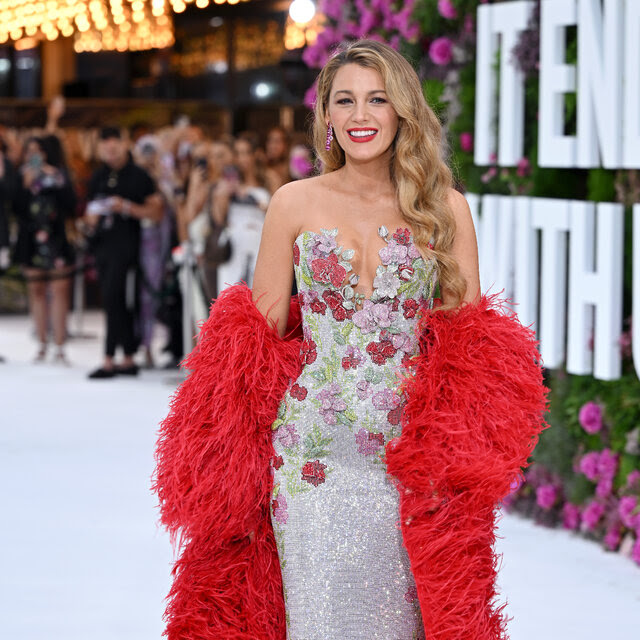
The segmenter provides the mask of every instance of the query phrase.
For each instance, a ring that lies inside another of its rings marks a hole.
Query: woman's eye
[[[375,97],[371,100],[375,103],[378,104],[382,104],[388,102],[383,98],[379,97]]]
[[[337,104],[345,104],[352,101],[348,98],[337,99]]]

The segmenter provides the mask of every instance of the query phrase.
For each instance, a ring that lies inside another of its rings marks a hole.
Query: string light
[[[108,50],[126,51],[169,47],[174,43],[173,14],[184,12],[188,3],[202,9],[210,6],[211,0],[0,0],[0,45],[10,40],[16,42],[26,36],[37,41],[47,40],[51,41],[61,37],[74,37],[74,47],[77,52]],[[217,4],[235,4],[248,0],[213,0]]]

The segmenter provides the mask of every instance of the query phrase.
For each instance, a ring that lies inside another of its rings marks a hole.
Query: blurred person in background
[[[170,251],[172,219],[172,211],[169,198],[173,197],[172,189],[173,185],[169,177],[164,175],[161,163],[161,151],[159,139],[153,135],[147,134],[138,138],[133,151],[133,156],[137,165],[146,171],[154,181],[162,198],[162,211],[160,220],[144,217],[140,219],[140,250],[139,261],[141,281],[139,303],[140,341],[144,352],[145,367],[150,368],[154,366],[151,347],[156,316],[159,307],[161,286],[165,271],[165,264]]]
[[[98,151],[103,163],[91,177],[85,219],[96,261],[102,293],[102,302],[106,315],[106,339],[103,365],[89,374],[90,379],[111,378],[118,374],[127,375],[137,375],[138,369],[133,358],[138,346],[135,328],[136,289],[135,278],[138,267],[140,239],[140,221],[144,218],[158,223],[163,217],[163,202],[152,179],[146,171],[134,164],[120,130],[113,127],[106,127],[101,130]],[[114,359],[117,346],[122,348],[124,356],[121,364],[116,366]]]
[[[9,226],[8,221],[10,204],[13,199],[16,185],[16,176],[14,167],[6,153],[6,145],[3,139],[0,138],[0,271],[6,270],[10,265],[10,245]]]
[[[271,194],[279,188],[291,180],[289,168],[289,155],[290,143],[289,134],[281,126],[271,127],[267,134],[265,145],[265,154],[266,168],[265,172],[266,180],[266,185]]]
[[[56,346],[54,361],[59,364],[69,364],[64,351],[67,334],[66,321],[69,308],[71,280],[74,266],[74,251],[67,235],[67,221],[73,217],[76,203],[76,197],[67,171],[61,144],[55,136],[46,136],[41,138],[33,137],[26,142],[22,164],[19,171],[13,205],[19,228],[15,257],[17,263],[22,265],[27,284],[30,312],[34,320],[36,332],[40,345],[34,362],[43,362],[46,357],[50,325]],[[51,308],[48,303],[48,290],[51,295]]]
[[[237,175],[230,171],[219,180],[213,195],[213,217],[216,224],[227,226],[231,245],[231,255],[230,260],[218,266],[218,294],[227,286],[243,280],[251,287],[261,236],[265,213],[270,200],[270,193],[266,187],[265,173],[258,160],[258,144],[255,136],[248,132],[240,135],[234,143],[234,159]]]
[[[226,233],[221,237],[223,226],[218,225],[213,214],[213,193],[224,174],[237,176],[237,171],[233,165],[233,142],[225,139],[202,143],[193,148],[193,166],[190,174],[185,204],[181,211],[182,239],[189,239],[199,264],[202,276],[206,307],[197,314],[199,319],[207,319],[210,301],[217,294],[217,270],[220,263],[220,252],[215,245],[220,239],[223,243]]]

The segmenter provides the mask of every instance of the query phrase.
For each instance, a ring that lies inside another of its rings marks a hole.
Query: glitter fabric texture
[[[419,305],[432,302],[436,277],[434,260],[425,261],[414,245],[409,230],[400,228],[392,234],[382,226],[378,234],[384,240],[370,298],[355,290],[359,279],[351,267],[354,251],[339,246],[338,229],[303,232],[294,243],[294,263],[303,320],[302,373],[285,394],[273,426],[273,442],[276,454],[272,462],[274,482],[271,503],[271,516],[282,571],[287,620],[287,640],[367,639],[404,640],[425,638],[415,584],[399,526],[398,493],[387,473],[383,457],[385,443],[400,434],[402,398],[398,391],[397,372],[408,365],[418,349],[413,330]]]

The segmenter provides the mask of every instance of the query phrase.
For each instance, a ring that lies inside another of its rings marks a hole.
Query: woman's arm
[[[285,333],[290,303],[290,298],[293,279],[293,243],[296,236],[297,224],[295,215],[294,196],[291,184],[280,188],[272,197],[266,214],[253,282],[253,299],[258,309],[282,337]]]
[[[452,253],[459,266],[461,275],[466,281],[466,291],[461,302],[478,303],[481,294],[478,261],[478,249],[474,226],[469,207],[465,197],[455,189],[451,189],[449,196],[449,204],[454,216],[456,227],[456,233]],[[444,304],[448,303],[448,295],[446,289],[442,292]]]

